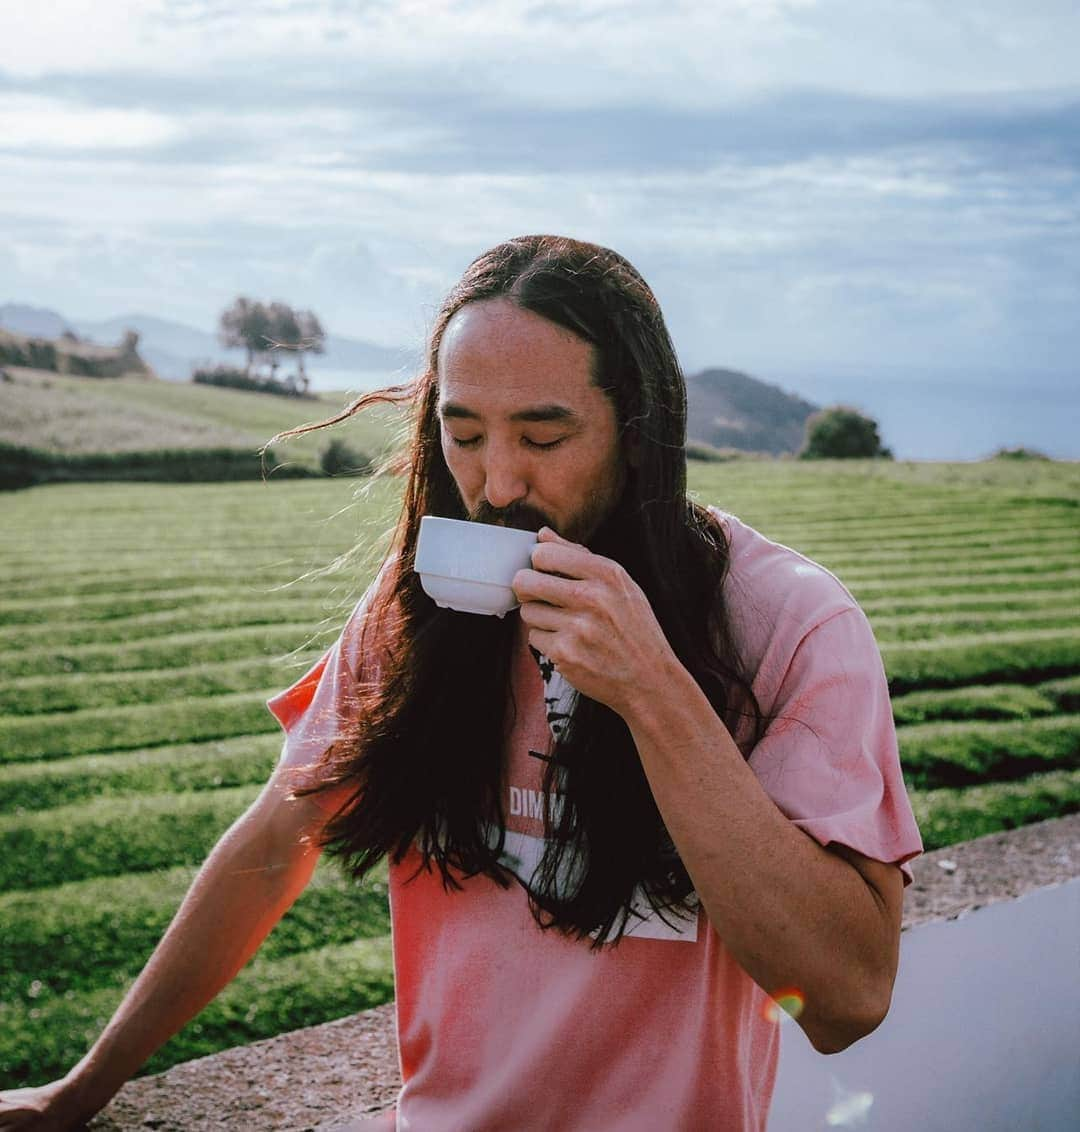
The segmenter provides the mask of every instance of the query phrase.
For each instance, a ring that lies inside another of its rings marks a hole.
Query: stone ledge
[[[904,930],[935,920],[952,919],[997,901],[1014,899],[1036,889],[1062,883],[1080,875],[1080,813],[986,836],[925,854],[912,862],[914,881],[905,891]]]
[[[137,1129],[179,1132],[228,1129],[232,1132],[299,1132],[316,1129],[343,1132],[392,1107],[400,1086],[394,1025],[394,1007],[392,1003],[362,1013],[181,1064],[162,1074],[132,1080],[89,1126],[95,1132],[132,1132]],[[913,861],[914,880],[905,893],[904,930],[933,921],[952,919],[991,903],[1016,898],[1030,891],[1062,883],[1080,875],[1080,818],[1079,814],[984,837],[927,854]]]
[[[95,1132],[130,1132],[137,1129],[154,1129],[158,1132],[268,1132],[272,1130],[343,1132],[359,1118],[370,1117],[392,1107],[400,1087],[393,1002],[369,1011],[179,1064],[162,1074],[134,1079],[124,1086],[111,1103],[87,1127]]]

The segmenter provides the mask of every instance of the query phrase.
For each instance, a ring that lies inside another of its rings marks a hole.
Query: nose
[[[494,508],[504,508],[525,498],[528,492],[528,484],[522,472],[519,459],[504,446],[488,445],[484,470],[485,477],[484,492],[487,502]]]

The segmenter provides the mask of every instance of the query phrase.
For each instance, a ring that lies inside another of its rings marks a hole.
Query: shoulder
[[[795,635],[799,638],[818,625],[846,610],[859,610],[857,601],[836,575],[798,550],[770,539],[731,513],[712,507],[709,512],[721,525],[726,537],[729,559],[724,584],[724,595],[729,614],[749,636]]]

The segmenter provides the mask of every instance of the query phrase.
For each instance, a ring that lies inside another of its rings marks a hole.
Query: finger
[[[532,553],[531,563],[534,570],[538,570],[549,574],[557,574],[570,578],[583,579],[601,577],[613,564],[610,560],[597,555],[579,545],[561,540],[557,542],[546,542],[538,543]]]
[[[547,526],[542,526],[538,532],[538,541],[559,543],[565,545],[580,545],[573,543],[566,539],[553,529]]]
[[[521,619],[528,628],[555,632],[566,626],[568,615],[567,611],[549,603],[540,601],[529,601],[522,604],[520,608]]]
[[[543,602],[553,606],[566,607],[574,602],[578,583],[554,574],[540,572],[534,569],[522,569],[516,574],[511,585],[518,601],[523,604],[530,602]]]
[[[528,632],[528,644],[549,659],[558,663],[558,658],[554,655],[558,650],[558,633],[543,629],[534,628]]]

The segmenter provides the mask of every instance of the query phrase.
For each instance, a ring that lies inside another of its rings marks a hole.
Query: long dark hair
[[[361,397],[329,423],[338,422],[376,401],[409,402],[414,414],[403,505],[390,555],[364,621],[362,649],[371,671],[358,683],[359,718],[323,756],[321,784],[298,794],[350,784],[351,798],[324,827],[320,844],[360,878],[386,855],[399,864],[415,843],[424,869],[438,868],[447,891],[460,887],[459,878],[486,874],[505,888],[514,878],[499,863],[505,820],[501,793],[509,672],[516,621],[440,610],[421,589],[412,565],[422,515],[469,518],[443,457],[437,413],[439,347],[450,318],[467,303],[502,297],[576,334],[593,347],[595,382],[613,401],[625,449],[635,453],[620,501],[590,541],[591,550],[618,560],[643,590],[674,651],[732,732],[749,720],[755,743],[763,726],[761,712],[736,653],[722,591],[729,550],[721,524],[686,496],[684,379],[657,302],[643,279],[624,258],[603,247],[551,235],[508,240],[475,259],[442,304],[433,327],[425,370],[414,382]],[[574,715],[545,769],[544,792],[563,795],[563,806],[545,808],[545,854],[527,890],[536,922],[598,945],[621,938],[642,895],[660,914],[692,915],[692,884],[658,811],[629,731],[621,717],[604,705],[579,695]]]

